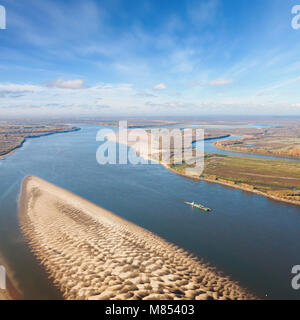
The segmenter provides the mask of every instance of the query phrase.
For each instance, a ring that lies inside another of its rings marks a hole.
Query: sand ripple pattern
[[[20,225],[30,247],[41,264],[61,291],[65,299],[114,299],[118,300],[137,299],[151,300],[156,299],[195,299],[199,300],[214,299],[251,299],[255,297],[227,277],[218,273],[215,269],[193,257],[183,250],[148,231],[133,224],[69,192],[36,177],[27,177],[23,183],[20,204]]]

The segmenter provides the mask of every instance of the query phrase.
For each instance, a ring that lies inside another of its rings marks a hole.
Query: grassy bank
[[[217,141],[215,146],[220,149],[229,151],[234,152],[250,154],[263,155],[276,157],[296,159],[300,159],[300,140],[299,135],[290,137],[267,136],[254,136],[246,137],[241,139],[233,140]]]
[[[209,154],[205,156],[205,168],[203,173],[197,178],[233,186],[242,189],[262,194],[277,199],[300,204],[300,162],[279,160],[274,160],[254,158],[213,154]],[[170,166],[173,171],[184,175],[187,164],[178,165],[179,164]]]

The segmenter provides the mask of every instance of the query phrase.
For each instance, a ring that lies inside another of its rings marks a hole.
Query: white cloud
[[[226,79],[219,79],[221,80],[215,80],[209,82],[209,84],[208,82],[209,86],[221,86],[229,84],[234,82],[234,80],[232,79],[224,80]]]
[[[185,110],[193,108],[197,105],[194,104],[189,102],[175,101],[156,102],[148,101],[144,104],[147,106],[153,108],[153,107],[156,108],[161,109],[159,108],[166,109],[170,108],[173,109],[185,109]]]
[[[27,95],[31,95],[35,93],[40,92],[44,89],[43,88],[39,86],[27,84],[16,84],[10,83],[8,84],[0,84],[0,98],[16,98],[14,99],[20,98]]]
[[[145,92],[138,92],[134,95],[137,97],[146,98],[156,98],[157,96],[151,93]]]
[[[204,86],[205,84],[205,83],[201,81],[202,82],[198,81],[191,81],[193,82],[189,82],[188,85],[190,88],[200,86]]]
[[[48,87],[66,89],[79,89],[83,88],[84,84],[84,81],[80,79],[66,80],[61,79],[57,79],[47,84]]]
[[[167,89],[167,85],[163,83],[161,83],[156,85],[152,88],[155,90],[163,90]]]
[[[15,84],[9,83],[11,84],[0,84],[0,91],[13,92],[33,92],[40,91],[43,89],[39,86],[27,84]]]

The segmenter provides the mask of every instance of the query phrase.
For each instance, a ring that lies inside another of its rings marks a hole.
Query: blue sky
[[[300,4],[300,0],[181,0],[175,1],[159,0],[102,0],[0,0],[0,4],[6,8],[7,30],[0,30],[0,115],[38,115],[87,114],[110,115],[190,115],[225,114],[244,115],[251,114],[272,115],[289,114],[300,115],[300,29],[294,30],[291,26],[293,5]]]

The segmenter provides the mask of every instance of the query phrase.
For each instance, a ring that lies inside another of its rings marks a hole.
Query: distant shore
[[[2,155],[0,155],[0,160],[3,160],[10,156],[20,148],[23,146],[21,146],[16,148],[15,148]]]
[[[268,198],[273,200],[291,204],[296,205],[300,205],[300,201],[295,200],[291,200],[271,194],[266,193],[256,189],[255,186],[251,185],[248,186],[247,183],[243,183],[243,185],[236,184],[225,180],[227,179],[212,179],[205,177],[197,175],[186,174],[182,172],[171,167],[170,163],[165,163],[157,159],[157,155],[160,151],[155,149],[154,154],[150,155],[148,152],[149,148],[145,147],[149,142],[147,137],[147,140],[140,140],[140,144],[141,150],[137,150],[135,149],[136,145],[133,143],[128,144],[129,147],[134,149],[140,152],[140,156],[146,160],[155,162],[159,163],[163,166],[168,170],[181,176],[196,181],[204,181],[212,183],[216,183],[218,184],[248,192],[254,193]],[[210,137],[205,138],[204,141],[211,140],[215,140],[230,136],[230,135],[224,135],[212,138]],[[118,137],[116,140],[114,134],[107,137],[111,141],[118,142]],[[192,143],[196,142],[195,139]]]
[[[242,150],[235,150],[234,148],[226,147],[219,141],[217,141],[214,145],[217,149],[234,153],[238,153],[248,155],[272,157],[279,159],[277,160],[283,159],[296,161],[300,161],[300,156],[295,156],[280,154],[269,152],[256,151]]]
[[[300,205],[300,201],[295,201],[282,198],[271,195],[252,188],[238,185],[223,181],[215,180],[207,178],[194,176],[190,176],[182,173],[176,170],[171,168],[170,166],[166,165],[163,164],[164,167],[170,171],[179,175],[185,178],[190,179],[196,181],[203,181],[216,184],[219,184],[236,189],[261,195],[268,198],[273,200],[287,203],[296,205]]]
[[[82,129],[77,127],[73,127],[68,130],[55,131],[43,134],[41,134],[34,136],[30,136],[24,137],[22,141],[20,143],[9,150],[7,152],[0,154],[0,160],[1,160],[5,159],[11,155],[19,149],[22,148],[27,139],[31,139],[38,138],[55,134],[61,133],[65,133],[77,131],[81,130]]]
[[[65,299],[114,299],[118,300],[137,299],[153,300],[192,299],[201,300],[214,299],[218,300],[229,299],[255,299],[253,295],[226,276],[222,275],[214,268],[192,256],[183,250],[148,231],[102,208],[97,206],[86,200],[36,177],[27,177],[23,182],[20,201],[19,219],[21,228],[33,253],[44,267],[55,284],[61,291]]]

